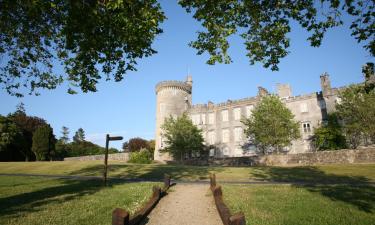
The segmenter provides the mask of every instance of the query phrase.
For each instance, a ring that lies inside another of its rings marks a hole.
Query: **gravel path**
[[[218,213],[212,196],[207,185],[195,184],[178,184],[170,188],[169,194],[160,200],[160,201],[150,214],[143,224],[152,225],[222,225],[220,217]]]

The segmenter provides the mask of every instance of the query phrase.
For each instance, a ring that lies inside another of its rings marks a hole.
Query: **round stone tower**
[[[172,160],[172,158],[169,154],[165,153],[161,153],[159,150],[165,147],[165,143],[162,137],[162,132],[161,127],[164,122],[164,120],[170,116],[176,117],[180,116],[190,108],[192,100],[191,93],[192,95],[192,80],[191,76],[188,76],[185,82],[179,81],[165,81],[161,82],[156,85],[156,122],[155,145],[154,160],[163,161]]]

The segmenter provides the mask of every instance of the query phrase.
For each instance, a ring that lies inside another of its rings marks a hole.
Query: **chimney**
[[[277,86],[277,93],[280,98],[286,99],[292,96],[292,93],[291,88],[289,84],[282,84],[278,83]]]
[[[323,96],[327,96],[332,94],[331,84],[330,81],[328,73],[325,72],[325,73],[320,76],[321,83],[321,87],[323,95]]]

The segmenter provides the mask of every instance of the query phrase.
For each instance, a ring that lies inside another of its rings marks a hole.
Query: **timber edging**
[[[116,208],[112,213],[112,225],[135,225],[139,224],[142,220],[146,218],[147,216],[157,204],[161,198],[165,196],[171,184],[170,182],[171,178],[169,175],[165,175],[164,178],[164,184],[163,188],[162,188],[155,186],[153,188],[153,192],[151,197],[149,200],[142,208],[135,212],[135,214],[131,216],[125,209],[120,208]]]
[[[216,178],[215,174],[210,174],[210,188],[214,197],[216,207],[223,223],[225,225],[245,225],[246,223],[245,217],[243,213],[242,212],[236,213],[232,215],[229,209],[223,200],[223,194],[221,186],[216,184]]]

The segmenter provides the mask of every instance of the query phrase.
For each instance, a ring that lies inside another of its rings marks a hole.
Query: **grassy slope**
[[[208,178],[208,174],[212,172],[216,173],[219,181],[231,181],[264,180],[287,181],[350,181],[354,182],[370,180],[375,182],[375,164],[357,164],[335,165],[327,165],[304,167],[203,167],[184,166],[172,165],[164,165],[152,164],[148,165],[130,164],[115,162],[110,162],[110,167],[109,176],[116,177],[154,179],[162,179],[164,173],[171,174],[174,179],[181,180],[200,180]],[[40,174],[77,175],[90,176],[102,176],[103,166],[101,161],[87,161],[85,162],[5,162],[0,163],[0,173],[17,173]]]
[[[96,181],[84,181],[27,177],[22,177],[2,176],[0,180],[0,224],[64,224],[109,224],[111,220],[111,214],[113,209],[117,207],[125,208],[132,213],[146,202],[151,195],[152,186],[156,183],[144,183],[121,184],[112,183],[110,187],[104,188],[100,182]]]
[[[223,190],[224,196],[224,200],[228,205],[232,212],[244,212],[248,224],[274,225],[279,224],[304,225],[308,224],[321,225],[338,224],[342,225],[363,224],[374,224],[375,218],[375,188],[370,186],[362,187],[361,188],[344,185],[297,186],[285,185],[224,185]]]

